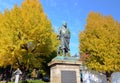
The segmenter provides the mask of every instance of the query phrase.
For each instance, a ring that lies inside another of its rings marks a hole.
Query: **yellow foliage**
[[[80,33],[79,37],[80,41],[80,45],[79,48],[81,52],[81,55],[85,54],[89,54],[91,56],[86,59],[86,63],[85,63],[90,69],[94,69],[100,71],[109,71],[107,72],[114,71],[120,71],[120,24],[111,17],[113,16],[102,16],[101,14],[92,12],[88,15],[87,22],[87,23],[84,31]]]
[[[56,36],[52,28],[51,22],[50,21],[44,13],[43,9],[39,1],[40,0],[24,0],[24,1],[21,6],[22,7],[18,7],[16,4],[13,9],[9,10],[5,10],[3,14],[0,13],[0,51],[0,62],[1,60],[0,66],[6,66],[10,64],[11,65],[14,67],[19,66],[22,64],[23,64],[27,67],[25,68],[34,67],[40,65],[41,58],[38,57],[42,55],[46,56],[50,55],[55,49],[56,51],[57,41],[55,38]]]

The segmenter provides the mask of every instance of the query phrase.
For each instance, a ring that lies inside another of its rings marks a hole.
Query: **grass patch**
[[[48,82],[44,82],[40,80],[27,80],[25,81],[19,81],[19,83],[50,83]],[[10,83],[15,83],[13,82],[7,82]]]

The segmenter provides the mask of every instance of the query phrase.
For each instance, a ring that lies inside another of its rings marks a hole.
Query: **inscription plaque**
[[[77,83],[76,80],[76,72],[74,71],[61,71],[61,83]]]

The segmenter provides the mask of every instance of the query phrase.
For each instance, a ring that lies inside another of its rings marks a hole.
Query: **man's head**
[[[63,24],[64,27],[67,27],[67,23],[65,21]]]

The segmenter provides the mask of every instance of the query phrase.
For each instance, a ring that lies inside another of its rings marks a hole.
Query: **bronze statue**
[[[67,54],[70,50],[69,46],[70,40],[70,32],[68,28],[67,27],[67,23],[65,23],[67,22],[63,23],[62,27],[59,28],[58,33],[58,38],[60,41],[60,46],[59,44],[57,55],[60,55],[60,50],[62,50],[62,55],[64,56],[68,55]]]

